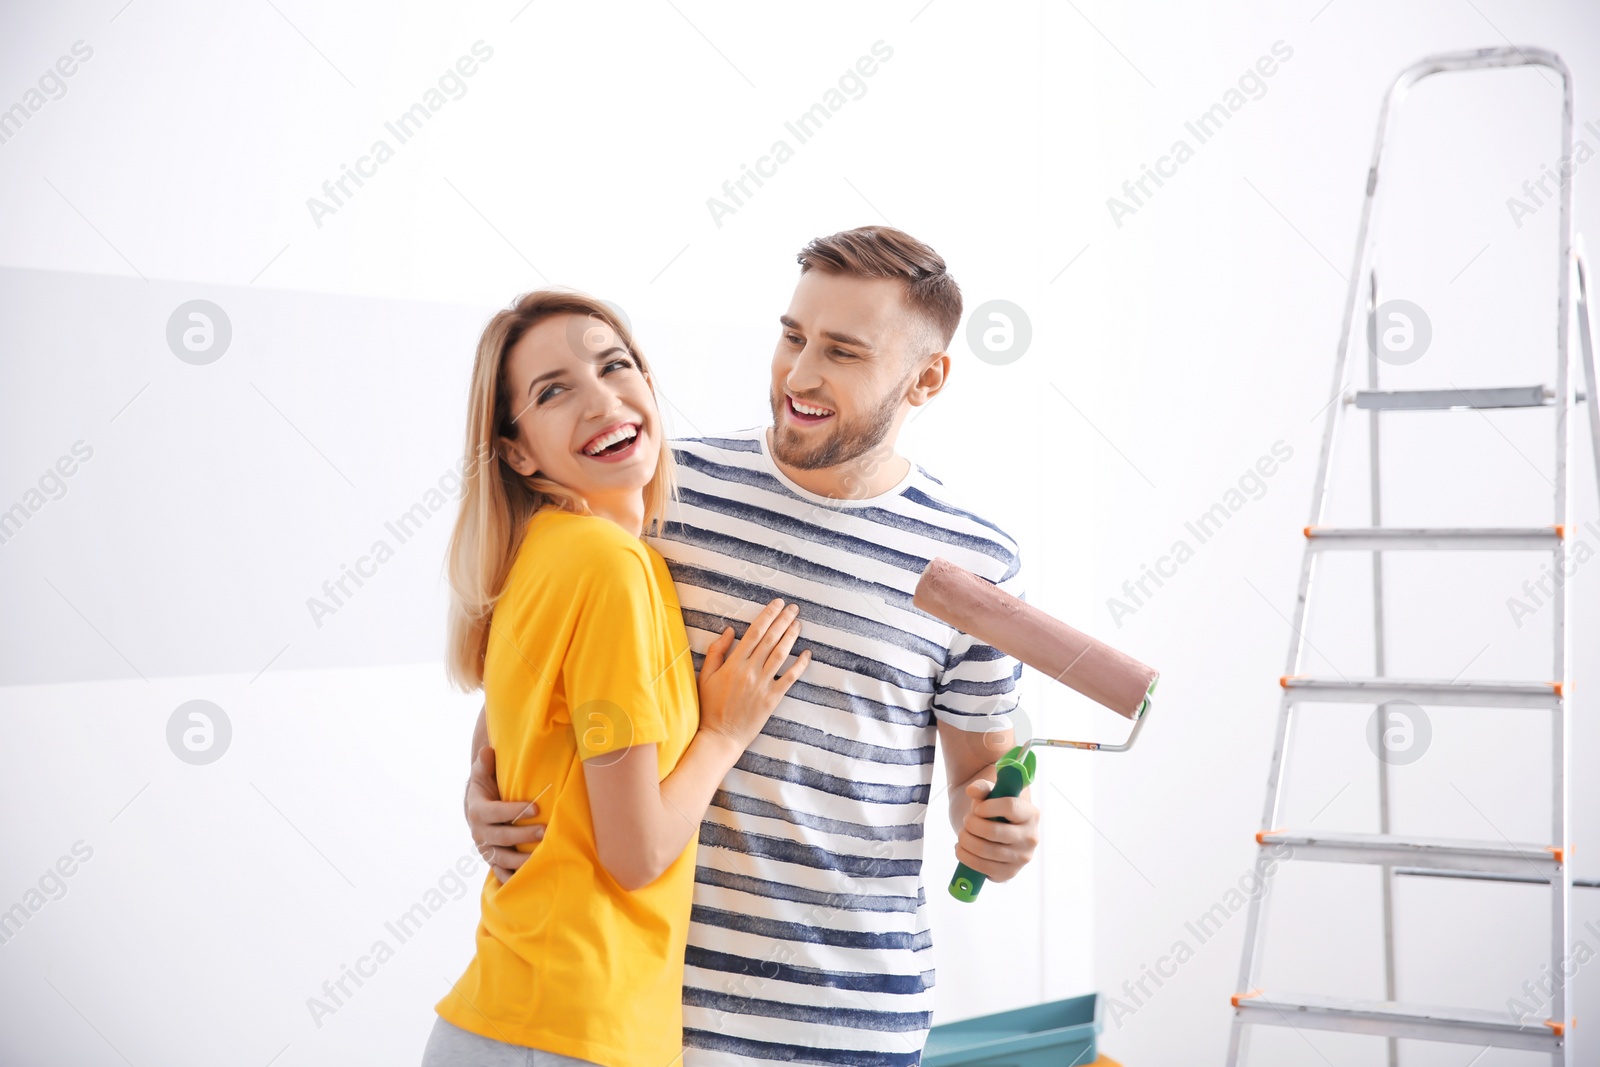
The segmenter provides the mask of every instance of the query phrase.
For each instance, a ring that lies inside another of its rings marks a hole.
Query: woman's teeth
[[[637,427],[630,425],[621,427],[597,439],[583,451],[588,455],[595,455],[610,447],[632,439],[637,435]]]

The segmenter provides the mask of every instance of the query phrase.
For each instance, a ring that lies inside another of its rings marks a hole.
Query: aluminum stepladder
[[[1571,615],[1564,582],[1553,592],[1553,680],[1499,682],[1398,679],[1385,675],[1381,552],[1403,550],[1536,550],[1553,552],[1558,574],[1567,531],[1572,457],[1568,417],[1584,400],[1596,465],[1600,473],[1600,420],[1584,265],[1572,237],[1571,182],[1561,184],[1555,384],[1498,388],[1378,391],[1377,357],[1368,343],[1368,389],[1347,392],[1348,352],[1363,289],[1369,331],[1377,298],[1373,221],[1382,157],[1395,110],[1412,84],[1434,73],[1525,66],[1544,66],[1562,77],[1562,159],[1573,153],[1572,77],[1560,57],[1545,49],[1501,47],[1431,56],[1402,71],[1384,97],[1370,166],[1314,489],[1285,676],[1254,870],[1261,890],[1250,901],[1227,1060],[1229,1067],[1243,1063],[1251,1026],[1273,1025],[1387,1036],[1388,1064],[1397,1064],[1396,1038],[1463,1043],[1548,1052],[1554,1065],[1573,1064],[1569,989],[1563,966],[1571,951],[1570,908],[1569,772]],[[1411,839],[1390,834],[1388,762],[1378,760],[1379,833],[1300,832],[1281,828],[1283,777],[1295,705],[1305,702],[1377,705],[1383,728],[1393,701],[1461,707],[1540,708],[1552,712],[1552,823],[1548,842],[1513,844],[1503,840]],[[1379,412],[1533,407],[1554,407],[1556,458],[1553,525],[1522,528],[1399,528],[1380,525]],[[1549,885],[1551,896],[1550,957],[1556,985],[1547,1005],[1548,1019],[1515,1020],[1509,1012],[1408,1005],[1396,999],[1393,875],[1397,873]],[[1381,866],[1386,988],[1382,999],[1366,1000],[1278,993],[1260,988],[1272,855],[1290,845],[1290,859]],[[1372,551],[1375,671],[1370,679],[1323,679],[1301,675],[1310,589],[1318,555],[1329,550]],[[1322,527],[1332,453],[1346,406],[1368,412],[1371,528]],[[1571,374],[1570,299],[1576,280],[1578,336],[1586,393],[1577,393]]]

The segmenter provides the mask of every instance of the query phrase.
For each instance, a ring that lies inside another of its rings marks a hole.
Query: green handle
[[[1030,749],[1025,752],[1026,746],[1019,746],[1012,749],[997,762],[997,778],[989,798],[1017,797],[1023,788],[1033,782],[1037,761],[1036,754]],[[975,902],[987,876],[961,863],[957,867],[949,887],[950,894],[962,902]],[[989,821],[1007,821],[997,817]]]

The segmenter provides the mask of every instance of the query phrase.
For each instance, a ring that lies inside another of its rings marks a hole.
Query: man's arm
[[[997,882],[1008,881],[1030,861],[1039,843],[1039,809],[1031,803],[1030,789],[1025,787],[1019,797],[986,799],[996,780],[995,762],[1015,745],[1013,729],[969,731],[941,721],[936,728],[946,768],[951,826],[957,831],[956,855],[959,861]],[[989,821],[997,817],[1008,820],[1004,822]]]
[[[471,770],[464,799],[464,810],[475,845],[502,884],[525,862],[529,853],[518,850],[517,845],[539,842],[543,835],[543,825],[516,826],[515,821],[535,817],[539,810],[533,802],[501,801],[495,771],[495,751],[489,745],[485,710],[481,709],[473,733]]]
[[[475,759],[480,751],[489,745],[486,721],[486,704],[480,707],[480,713],[476,721],[472,737],[472,747],[469,753],[469,760]]]

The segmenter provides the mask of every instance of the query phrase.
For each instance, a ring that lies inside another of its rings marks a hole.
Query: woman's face
[[[508,354],[503,373],[517,437],[501,440],[501,450],[514,469],[527,476],[537,472],[577,493],[588,501],[642,491],[655,472],[662,443],[656,405],[648,380],[611,327],[598,317],[567,313],[548,317],[527,331]]]

